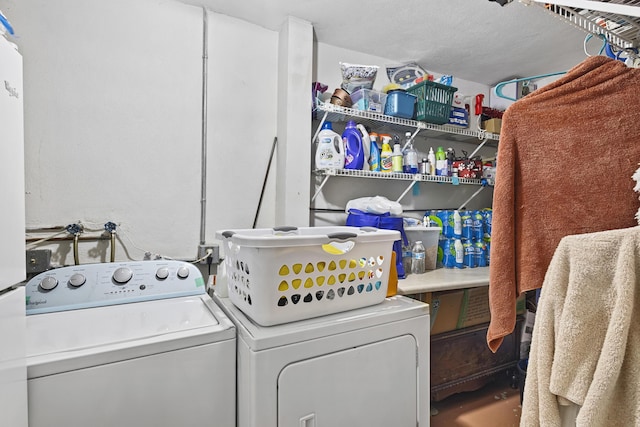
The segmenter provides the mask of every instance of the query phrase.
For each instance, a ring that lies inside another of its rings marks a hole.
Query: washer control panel
[[[205,282],[199,270],[192,264],[186,262],[170,260],[156,260],[152,261],[124,262],[78,265],[59,268],[44,272],[30,279],[25,286],[27,315],[95,307],[202,294],[206,293]]]

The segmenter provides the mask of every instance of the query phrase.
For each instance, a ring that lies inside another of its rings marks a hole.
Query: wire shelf
[[[389,173],[363,170],[341,169],[320,169],[315,171],[316,174],[323,176],[334,176],[353,177],[377,179],[408,181],[426,182],[439,183],[448,183],[453,184],[456,178],[445,176],[436,176],[421,174],[400,173],[394,172]],[[460,184],[473,185],[483,185],[482,179],[457,178],[457,182]]]
[[[598,35],[603,35],[609,43],[620,49],[636,48],[640,46],[640,18],[635,17],[585,9],[581,9],[551,4],[535,3],[544,8],[555,16],[591,34]],[[622,5],[640,7],[640,1],[636,0],[612,0],[611,3],[616,3]]]
[[[379,132],[386,131],[396,133],[403,133],[409,128],[417,129],[422,132],[426,131],[427,135],[433,138],[462,141],[467,142],[479,142],[486,139],[495,141],[499,140],[499,135],[482,131],[476,131],[452,125],[439,125],[413,120],[389,116],[383,114],[370,111],[363,111],[339,106],[330,103],[317,100],[316,108],[316,112],[324,112],[326,115],[323,120],[334,122],[343,122],[356,119],[360,123]]]

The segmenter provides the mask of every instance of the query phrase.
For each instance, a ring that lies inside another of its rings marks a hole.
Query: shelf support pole
[[[331,175],[326,174],[322,182],[311,199],[311,202],[313,202],[321,191],[323,187],[327,182]]]
[[[319,133],[322,129],[322,127],[324,123],[325,122],[329,112],[327,111],[325,111],[322,119],[321,120],[311,141],[313,143],[316,139],[317,138]]]
[[[463,203],[462,203],[458,209],[459,210],[463,210],[469,202],[477,196],[485,187],[483,186],[481,187]]]
[[[489,140],[489,138],[485,138],[478,146],[468,157],[469,159],[473,158],[473,157]]]
[[[420,181],[420,175],[416,174],[413,179],[412,181],[402,194],[399,197],[396,201],[396,203],[399,203],[409,191],[416,183]]]

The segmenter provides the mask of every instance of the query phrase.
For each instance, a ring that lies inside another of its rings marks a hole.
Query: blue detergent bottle
[[[364,163],[364,156],[362,136],[359,130],[358,130],[354,121],[350,120],[347,124],[342,136],[345,154],[345,164],[344,168],[347,169],[362,170]]]

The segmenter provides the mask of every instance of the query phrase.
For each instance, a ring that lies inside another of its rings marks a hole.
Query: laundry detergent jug
[[[364,152],[363,148],[362,135],[359,130],[358,130],[354,121],[348,121],[345,129],[342,135],[342,139],[344,146],[345,156],[344,169],[350,169],[359,170],[363,169],[364,161]]]
[[[331,122],[325,122],[323,125],[321,130],[318,135],[318,145],[316,151],[315,159],[316,169],[342,169],[344,166],[345,159],[342,140],[340,135],[332,130],[332,126]]]

